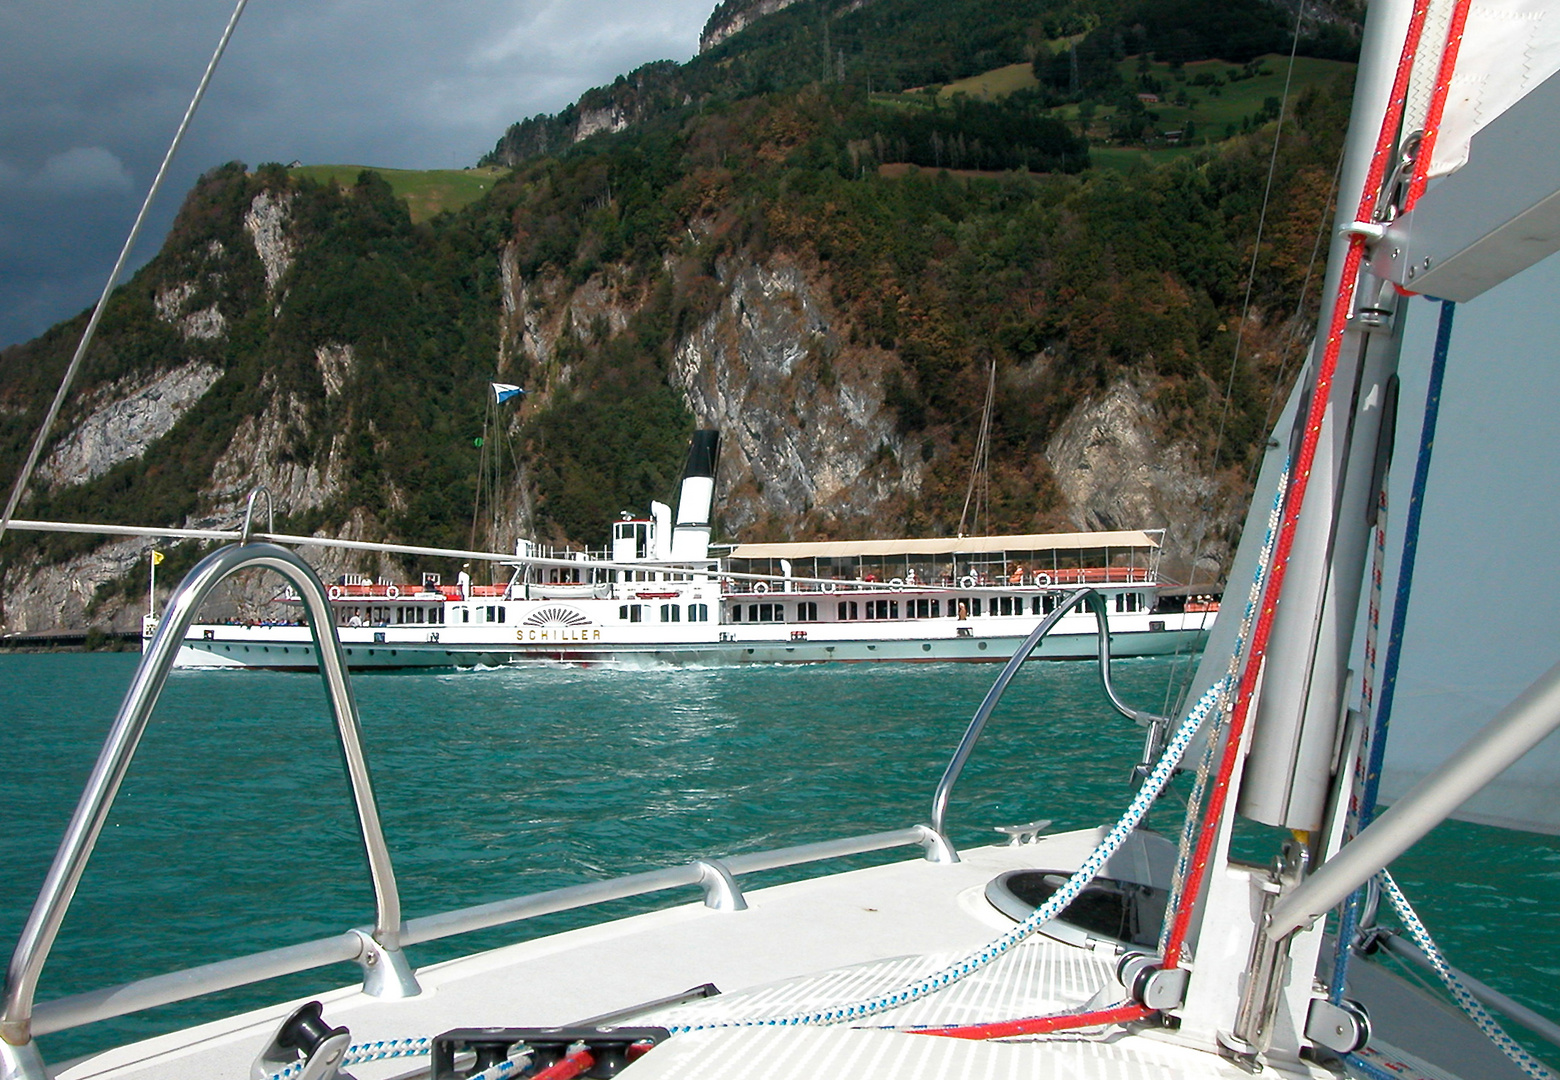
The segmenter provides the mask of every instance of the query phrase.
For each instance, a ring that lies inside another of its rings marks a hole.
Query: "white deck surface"
[[[797,1005],[852,999],[904,983],[992,940],[1013,924],[985,901],[983,887],[1000,872],[1019,867],[1069,868],[1094,846],[1093,830],[1047,838],[1035,844],[966,851],[958,865],[938,865],[918,859],[750,892],[747,911],[722,913],[697,902],[506,947],[420,970],[421,996],[399,1001],[373,1000],[354,988],[319,994],[327,1021],[350,1028],[353,1042],[432,1036],[455,1027],[561,1025],[714,982],[723,995],[627,1021],[638,1025],[780,1014]],[[937,1077],[1179,1078],[1252,1076],[1213,1055],[1175,1044],[1174,1033],[1150,1031],[1132,1038],[1115,1028],[998,1045],[888,1031],[880,1027],[1002,1020],[1078,1008],[1112,977],[1113,957],[1036,937],[976,976],[908,1007],[872,1019],[877,1030],[728,1028],[677,1035],[630,1067],[632,1077],[802,1077],[819,1073],[904,1080]],[[293,1002],[106,1052],[63,1069],[64,1078],[110,1077],[120,1080],[241,1080]],[[427,1064],[424,1057],[351,1066],[357,1080],[377,1080],[414,1074]],[[1263,1075],[1328,1076],[1299,1065],[1301,1072]]]

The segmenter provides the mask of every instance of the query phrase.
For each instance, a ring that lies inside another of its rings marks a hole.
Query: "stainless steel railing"
[[[743,910],[747,905],[734,876],[898,847],[921,845],[931,861],[949,861],[939,839],[924,825],[904,829],[734,856],[724,860],[702,859],[679,866],[561,888],[410,920],[402,926],[401,943],[408,946],[604,902],[690,886],[702,887],[706,905],[723,910]],[[367,932],[355,929],[329,937],[44,1002],[32,1012],[32,1035],[48,1034],[161,1005],[342,962],[362,960]]]
[[[292,552],[269,543],[244,543],[218,550],[196,566],[175,591],[156,634],[142,658],[11,959],[0,1016],[0,1077],[43,1080],[45,1072],[32,1037],[335,963],[355,960],[364,970],[364,991],[384,997],[411,996],[419,989],[401,947],[611,900],[698,885],[710,907],[736,911],[747,907],[734,876],[904,846],[920,845],[929,861],[951,863],[958,857],[941,833],[924,825],[688,864],[514,898],[403,922],[389,851],[379,821],[345,659],[333,625],[327,591],[313,570]],[[372,927],[35,1004],[38,979],[135,750],[191,624],[211,590],[234,572],[255,566],[280,572],[303,600],[335,719],[374,888],[377,913]],[[255,504],[252,497],[243,530],[246,541]]]
[[[938,784],[932,802],[931,830],[941,837],[946,837],[945,823],[948,803],[954,786],[980,738],[991,714],[1004,695],[1011,680],[1041,642],[1067,613],[1081,606],[1087,606],[1095,614],[1099,648],[1099,670],[1105,694],[1114,708],[1130,719],[1161,729],[1165,719],[1127,706],[1113,687],[1110,672],[1109,628],[1103,594],[1092,588],[1084,588],[1067,595],[1057,606],[1019,645],[994,682],[977,709]]]
[[[28,1045],[33,1035],[34,998],[40,973],[185,635],[204,601],[219,583],[241,568],[270,568],[289,580],[303,597],[336,724],[374,887],[376,911],[372,935],[362,935],[351,955],[332,956],[336,959],[359,959],[370,972],[367,982],[384,997],[416,993],[416,985],[400,949],[401,909],[390,858],[381,827],[360,735],[358,715],[339,641],[335,637],[326,590],[313,570],[291,551],[269,544],[241,544],[219,550],[201,561],[179,586],[133,678],[16,947],[7,970],[3,1007],[0,1011],[0,1039],[12,1046]]]

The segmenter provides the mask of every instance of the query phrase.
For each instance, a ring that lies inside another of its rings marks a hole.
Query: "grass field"
[[[1038,83],[1034,76],[1031,63],[1020,63],[997,68],[981,74],[947,84],[939,90],[938,96],[945,100],[959,94],[986,100],[995,100],[1019,90],[1035,87]]]
[[[1224,139],[1232,125],[1237,132],[1244,118],[1258,114],[1267,98],[1283,98],[1288,57],[1271,54],[1259,58],[1254,77],[1230,79],[1243,73],[1242,67],[1217,60],[1185,64],[1178,74],[1167,64],[1151,63],[1147,74],[1161,84],[1160,102],[1146,104],[1149,111],[1158,114],[1157,129],[1182,131],[1190,120],[1200,138]],[[1291,100],[1312,86],[1324,86],[1341,76],[1352,76],[1354,65],[1344,62],[1297,57],[1290,92]],[[1132,57],[1120,62],[1121,77],[1130,85],[1137,84],[1139,69],[1137,57]],[[1193,85],[1198,77],[1218,79],[1223,85]],[[1107,121],[1111,111],[1101,109],[1098,120]],[[1184,104],[1176,103],[1184,93]]]
[[[1194,154],[1200,146],[1178,146],[1149,149],[1138,147],[1090,146],[1090,162],[1094,169],[1109,169],[1125,175],[1141,168],[1148,168]]]
[[[382,175],[395,194],[407,202],[413,222],[426,221],[441,212],[458,209],[483,196],[509,170],[499,167],[441,170],[409,170],[374,168],[352,165],[306,165],[290,169],[293,174],[307,177],[321,184],[334,183],[340,186],[351,186],[365,168]]]

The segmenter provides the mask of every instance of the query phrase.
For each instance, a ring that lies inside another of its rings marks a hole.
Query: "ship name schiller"
[[[570,627],[554,629],[525,627],[516,630],[517,641],[524,642],[583,642],[601,639],[601,628],[584,628]]]

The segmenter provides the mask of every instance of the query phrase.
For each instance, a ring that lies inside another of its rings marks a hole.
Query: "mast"
[[[1499,106],[1482,111],[1467,165],[1416,202],[1421,145],[1429,158],[1452,69],[1444,57],[1464,38],[1455,18],[1417,37],[1430,4],[1380,0],[1369,9],[1340,190],[1337,236],[1332,244],[1320,328],[1309,366],[1273,442],[1235,567],[1254,568],[1281,460],[1292,470],[1279,547],[1260,612],[1272,619],[1267,640],[1247,642],[1237,716],[1249,705],[1248,751],[1228,754],[1230,802],[1214,825],[1220,835],[1211,864],[1193,871],[1208,886],[1200,901],[1197,965],[1180,1015],[1185,1036],[1214,1040],[1238,1054],[1282,1058],[1297,1055],[1315,1007],[1330,1008],[1311,988],[1323,931],[1315,917],[1447,813],[1559,720],[1542,679],[1514,720],[1536,724],[1534,738],[1476,737],[1467,760],[1449,766],[1327,864],[1342,846],[1361,723],[1348,709],[1370,533],[1391,454],[1391,411],[1407,307],[1398,287],[1464,301],[1560,249],[1560,192],[1552,165],[1560,156],[1541,136],[1560,98],[1559,59],[1524,67],[1525,82]],[[1293,832],[1270,872],[1234,866],[1226,847],[1235,813]],[[1213,685],[1227,661],[1209,647],[1197,684]],[[1408,88],[1408,68],[1437,87],[1431,96]],[[1498,745],[1503,758],[1474,769],[1488,755],[1480,741]],[[1510,51],[1490,50],[1485,62],[1504,63]]]
[[[1341,839],[1336,764],[1351,674],[1348,668],[1373,520],[1377,454],[1384,436],[1383,419],[1402,337],[1393,292],[1365,273],[1346,281],[1355,218],[1377,193],[1367,190],[1409,25],[1412,5],[1397,0],[1369,4],[1340,184],[1336,221],[1313,352],[1271,446],[1235,563],[1237,572],[1255,569],[1280,471],[1298,469],[1319,371],[1323,369],[1338,307],[1343,304],[1332,371],[1298,514],[1265,654],[1254,659],[1249,641],[1241,663],[1262,666],[1244,674],[1253,686],[1246,756],[1238,756],[1190,936],[1198,959],[1181,1015],[1183,1033],[1198,1040],[1217,1040],[1236,1051],[1293,1059],[1301,1048],[1322,932],[1314,927],[1270,948],[1259,938],[1266,896],[1290,888]],[[1227,848],[1235,814],[1298,832],[1269,874],[1230,867]],[[1231,655],[1209,645],[1192,692],[1223,677]],[[1220,629],[1232,644],[1239,609],[1230,603]],[[1294,514],[1296,482],[1292,478],[1283,511]],[[1389,155],[1397,160],[1398,132],[1390,132]]]

